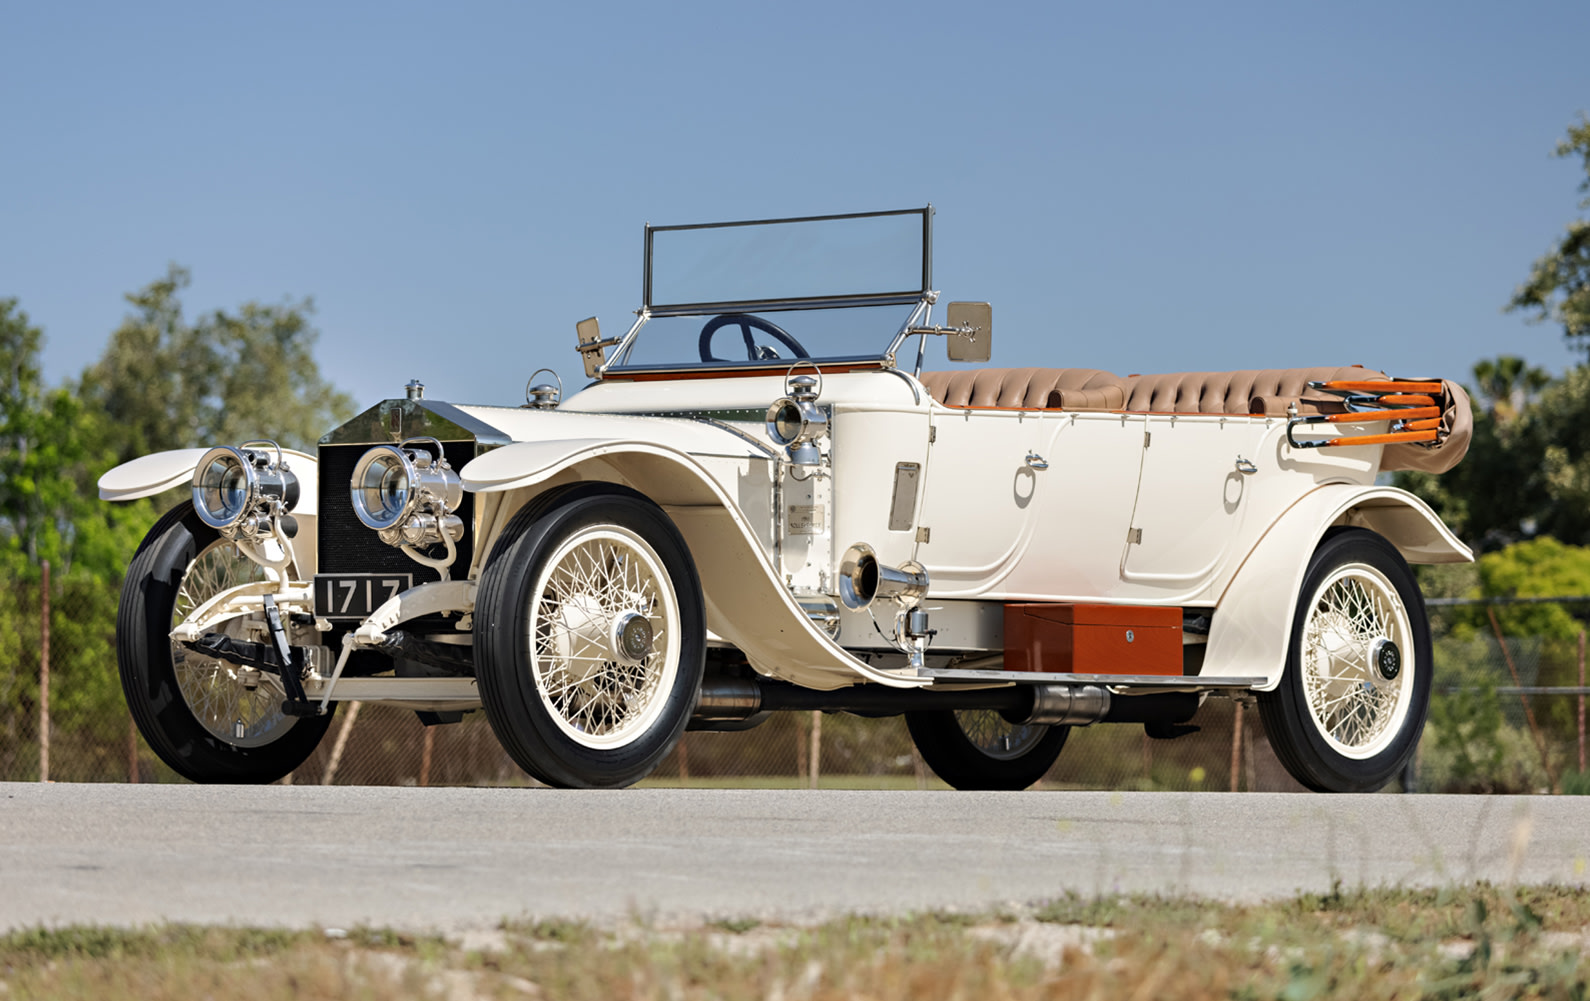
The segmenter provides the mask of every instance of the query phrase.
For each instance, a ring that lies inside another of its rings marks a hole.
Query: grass
[[[1142,896],[1064,897],[1006,913],[932,913],[903,917],[847,917],[802,927],[733,917],[687,927],[663,927],[636,920],[607,926],[560,919],[509,923],[472,945],[378,929],[296,931],[174,926],[127,930],[79,927],[24,930],[0,938],[0,999],[227,998],[241,1001],[334,998],[752,999],[1121,998],[1314,1001],[1320,999],[1584,998],[1590,995],[1590,895],[1571,887],[1510,888],[1483,885],[1436,890],[1334,890],[1252,905],[1217,904],[1190,898]]]

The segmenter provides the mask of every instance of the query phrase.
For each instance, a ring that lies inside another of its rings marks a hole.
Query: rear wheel
[[[232,586],[265,578],[265,572],[199,519],[186,502],[165,515],[150,532],[130,566],[119,603],[117,631],[120,677],[132,716],[151,749],[176,772],[193,781],[207,783],[267,783],[285,776],[312,754],[329,725],[332,714],[297,719],[281,713],[282,692],[272,684],[223,661],[197,654],[170,640],[170,630],[203,602]],[[241,639],[243,620],[231,620],[222,630]]]
[[[634,492],[584,488],[514,518],[482,576],[475,616],[477,672],[483,706],[496,735],[513,759],[538,780],[560,787],[615,787],[629,785],[650,773],[680,738],[691,714],[704,668],[705,642],[704,610],[694,564],[673,523],[654,504]]]
[[[994,710],[916,711],[905,714],[908,730],[923,759],[943,781],[959,790],[1023,790],[1043,777],[1058,758],[1071,728],[1064,726],[1011,724]]]
[[[1280,760],[1300,783],[1318,791],[1361,792],[1381,788],[1403,768],[1416,750],[1428,709],[1432,670],[1431,642],[1424,604],[1411,570],[1396,549],[1383,537],[1364,530],[1341,530],[1327,536],[1313,556],[1300,591],[1285,673],[1275,691],[1259,695],[1262,722]]]

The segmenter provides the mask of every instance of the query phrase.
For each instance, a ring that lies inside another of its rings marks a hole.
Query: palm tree
[[[1481,360],[1474,365],[1473,370],[1479,397],[1486,403],[1497,422],[1505,424],[1517,418],[1534,397],[1551,382],[1551,376],[1544,369],[1527,365],[1523,358],[1504,354],[1493,360]]]

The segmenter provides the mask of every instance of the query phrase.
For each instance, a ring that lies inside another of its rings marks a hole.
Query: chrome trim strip
[[[811,309],[903,305],[919,301],[924,293],[916,290],[903,290],[883,293],[745,300],[673,304],[653,304],[647,307],[651,316],[667,317],[745,312],[806,310]]]

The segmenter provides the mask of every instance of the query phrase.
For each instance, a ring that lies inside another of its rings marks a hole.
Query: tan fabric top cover
[[[1199,372],[1120,376],[1094,369],[992,368],[922,373],[921,381],[937,402],[949,407],[1076,410],[1091,411],[1285,416],[1293,403],[1300,414],[1339,413],[1344,409],[1339,397],[1307,387],[1310,381],[1366,381],[1386,379],[1380,372],[1354,366],[1224,372]],[[1382,456],[1382,470],[1414,470],[1436,473],[1452,468],[1466,452],[1472,435],[1472,413],[1467,396],[1458,384],[1443,379],[1442,437],[1434,444],[1412,442],[1385,446]]]

